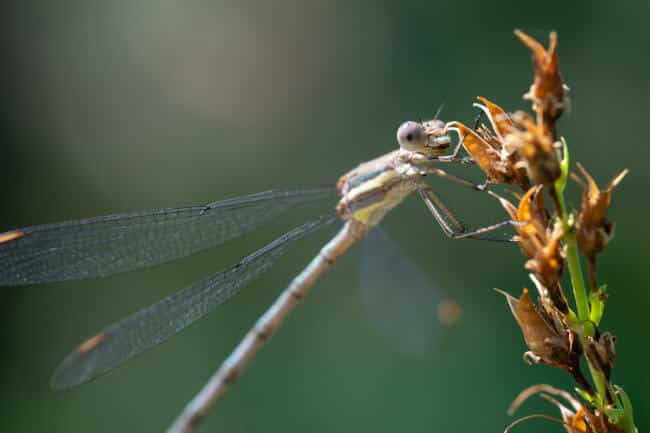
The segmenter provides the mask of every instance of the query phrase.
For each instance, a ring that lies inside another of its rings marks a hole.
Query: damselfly
[[[90,380],[174,335],[234,295],[257,276],[272,266],[297,240],[340,219],[344,225],[259,319],[198,395],[192,400],[170,430],[174,432],[188,431],[235,380],[253,355],[276,330],[286,316],[306,294],[318,277],[408,195],[416,190],[445,233],[452,238],[474,238],[509,223],[508,221],[468,232],[443,204],[423,177],[431,173],[474,189],[482,188],[428,164],[434,162],[472,162],[467,158],[459,157],[462,139],[451,154],[445,154],[452,143],[441,120],[424,122],[406,122],[397,130],[399,149],[360,165],[340,178],[336,188],[295,189],[275,190],[198,206],[121,214],[17,229],[0,234],[0,285],[19,285],[99,277],[148,267],[175,260],[240,236],[294,206],[339,194],[340,198],[336,210],[339,218],[332,212],[293,229],[241,260],[237,265],[201,280],[115,323],[84,342],[63,361],[52,377],[51,386],[56,389],[70,388]]]

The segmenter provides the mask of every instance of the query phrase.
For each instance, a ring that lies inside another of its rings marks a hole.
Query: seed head
[[[514,226],[518,234],[517,239],[523,255],[528,259],[524,267],[532,272],[547,293],[551,303],[563,313],[568,312],[568,306],[565,295],[560,286],[560,281],[564,266],[565,254],[560,241],[563,234],[560,224],[552,226],[545,207],[542,191],[542,186],[534,186],[520,200],[518,209],[508,201],[499,197],[502,205],[513,221],[520,224]]]
[[[513,122],[518,128],[506,137],[506,146],[516,149],[530,179],[533,184],[551,186],[561,175],[561,171],[559,154],[557,150],[559,144],[551,134],[543,127],[536,123],[528,113],[522,111],[518,111],[512,114]]]
[[[534,80],[524,98],[533,101],[533,110],[537,113],[539,126],[544,129],[545,134],[552,136],[555,140],[555,123],[569,103],[566,95],[568,88],[565,84],[560,73],[557,52],[558,39],[556,31],[549,34],[549,46],[547,50],[536,40],[519,30],[515,30],[515,34],[532,52],[534,75]]]
[[[611,197],[613,190],[623,179],[627,175],[628,169],[624,170],[612,179],[606,189],[600,190],[595,181],[580,163],[576,163],[584,179],[584,180],[575,175],[571,176],[582,186],[583,190],[581,209],[577,219],[577,238],[580,248],[588,258],[594,258],[598,253],[602,251],[609,241],[613,238],[615,226],[607,217],[607,210],[611,202]]]

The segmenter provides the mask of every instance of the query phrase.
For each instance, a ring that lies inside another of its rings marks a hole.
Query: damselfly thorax
[[[337,206],[337,215],[346,220],[353,220],[370,227],[379,223],[384,216],[410,194],[422,187],[421,177],[428,173],[420,166],[429,163],[436,157],[443,154],[448,148],[450,143],[442,121],[434,120],[422,123],[406,122],[398,129],[397,138],[401,148],[361,164],[341,177],[336,185],[341,198]]]

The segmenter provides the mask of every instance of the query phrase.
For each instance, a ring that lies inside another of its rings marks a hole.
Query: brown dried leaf
[[[571,331],[564,325],[560,318],[561,314],[557,311],[555,317],[550,317],[544,312],[535,307],[528,294],[528,290],[524,289],[519,299],[513,297],[505,292],[499,291],[505,296],[512,313],[521,329],[525,342],[536,361],[560,368],[569,372],[574,376],[581,386],[590,389],[588,384],[581,375],[579,366],[580,348]]]
[[[499,106],[493,103],[486,98],[481,96],[476,97],[482,104],[475,103],[474,106],[482,110],[487,116],[499,140],[503,142],[505,137],[516,129],[515,125],[509,115]]]
[[[614,365],[616,358],[615,345],[616,337],[609,333],[604,333],[597,339],[590,337],[587,338],[587,346],[585,350],[585,355],[592,366],[602,372],[609,382],[611,371]]]
[[[524,98],[533,101],[533,109],[538,115],[538,124],[545,130],[545,134],[550,135],[555,139],[555,123],[569,102],[566,96],[567,87],[564,83],[559,68],[557,53],[557,32],[551,32],[549,36],[549,46],[548,51],[536,40],[519,30],[515,30],[515,34],[532,52],[534,72],[534,81]]]
[[[490,183],[494,183],[517,184],[525,190],[529,186],[526,179],[520,179],[521,174],[516,171],[513,163],[509,159],[509,155],[502,151],[502,145],[498,138],[493,135],[485,128],[480,128],[478,132],[457,121],[449,122],[447,127],[452,130],[456,130],[463,141],[463,146],[479,167],[486,175]]]
[[[543,362],[550,358],[548,355],[548,347],[546,341],[556,338],[557,333],[539,312],[531,301],[527,289],[523,289],[522,294],[519,299],[512,296],[505,292],[501,292],[506,298],[508,305],[520,328],[527,346],[534,354],[541,358]]]
[[[533,272],[543,286],[550,290],[558,286],[562,273],[564,265],[564,252],[561,246],[560,242],[562,238],[562,230],[554,230],[544,246],[537,251],[536,256],[525,263],[525,268]]]
[[[516,398],[511,405],[508,411],[508,415],[513,415],[516,410],[529,398],[534,395],[538,395],[552,404],[560,410],[561,415],[565,430],[569,433],[583,432],[587,433],[587,425],[584,421],[585,410],[581,402],[566,391],[551,386],[546,384],[537,384],[529,387],[522,391]],[[555,397],[559,397],[565,400],[565,402],[561,402]],[[570,404],[571,410],[564,404],[566,403]]]
[[[512,134],[517,135],[521,133],[507,113],[499,106],[493,103],[484,97],[477,97],[481,104],[475,102],[474,106],[482,110],[487,116],[496,135],[496,138],[486,130],[486,134],[482,134],[485,140],[489,141],[488,137],[492,139],[491,145],[500,151],[500,158],[503,164],[507,168],[509,183],[517,184],[526,192],[530,187],[530,181],[527,174],[526,167],[526,163],[522,159],[518,148],[512,145],[518,141],[509,138]]]
[[[554,396],[563,398],[567,402],[569,403],[573,410],[568,409],[564,406],[567,411],[573,414],[582,408],[582,405],[578,399],[565,390],[559,389],[547,384],[539,384],[530,386],[522,391],[520,393],[511,404],[507,412],[511,417],[516,412],[523,403],[531,397],[538,394],[549,394]]]
[[[472,157],[476,163],[487,176],[491,180],[497,183],[504,183],[503,174],[499,169],[500,163],[499,151],[493,147],[482,137],[474,130],[457,121],[449,122],[447,127],[457,131],[463,142],[463,146]]]
[[[576,237],[580,248],[587,258],[589,266],[590,283],[592,291],[597,290],[596,267],[596,258],[614,236],[615,226],[607,217],[607,210],[610,205],[613,190],[623,179],[628,173],[627,168],[613,178],[606,189],[601,191],[594,180],[580,163],[576,163],[585,180],[572,173],[572,178],[582,186],[583,190],[581,209],[576,224]]]
[[[522,391],[516,398],[511,405],[508,411],[508,415],[513,415],[516,410],[529,398],[534,395],[538,395],[548,401],[559,409],[561,414],[565,429],[567,433],[575,433],[579,432],[590,433],[621,433],[617,427],[610,423],[607,417],[604,413],[598,412],[583,403],[564,390],[558,389],[546,384],[537,384],[529,387]],[[559,402],[558,398],[562,398],[565,402]],[[570,408],[566,406],[565,403],[569,403]]]
[[[613,190],[623,179],[628,173],[628,169],[624,170],[612,179],[606,189],[600,190],[595,181],[580,163],[576,163],[584,178],[584,181],[579,178],[575,175],[571,175],[583,188],[583,192],[581,209],[576,223],[577,229],[577,239],[580,247],[584,254],[589,258],[595,257],[604,248],[614,235],[614,224],[607,219],[607,210],[611,202],[611,197]]]
[[[507,136],[505,146],[516,149],[529,177],[533,184],[551,185],[560,177],[561,173],[560,163],[556,149],[554,136],[543,128],[538,127],[530,116],[526,112],[519,111],[512,114],[512,119],[518,127],[515,131]]]
[[[520,200],[519,207],[515,208],[511,203],[504,199],[500,198],[501,203],[509,214],[512,220],[522,224],[514,226],[518,236],[518,241],[523,255],[528,259],[524,268],[532,271],[541,284],[546,290],[554,306],[564,313],[568,312],[568,305],[564,294],[560,286],[560,280],[564,265],[564,252],[561,246],[562,231],[560,225],[553,229],[549,228],[550,223],[544,202],[541,185],[531,188]]]

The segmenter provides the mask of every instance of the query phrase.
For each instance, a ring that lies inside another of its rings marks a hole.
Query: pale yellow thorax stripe
[[[350,191],[347,198],[351,202],[358,200],[362,201],[364,196],[371,197],[376,196],[378,200],[371,202],[355,211],[352,215],[353,219],[370,226],[376,224],[383,216],[387,212],[399,203],[407,195],[405,191],[397,185],[402,181],[401,177],[396,171],[391,169],[384,172],[374,178],[367,181]]]

